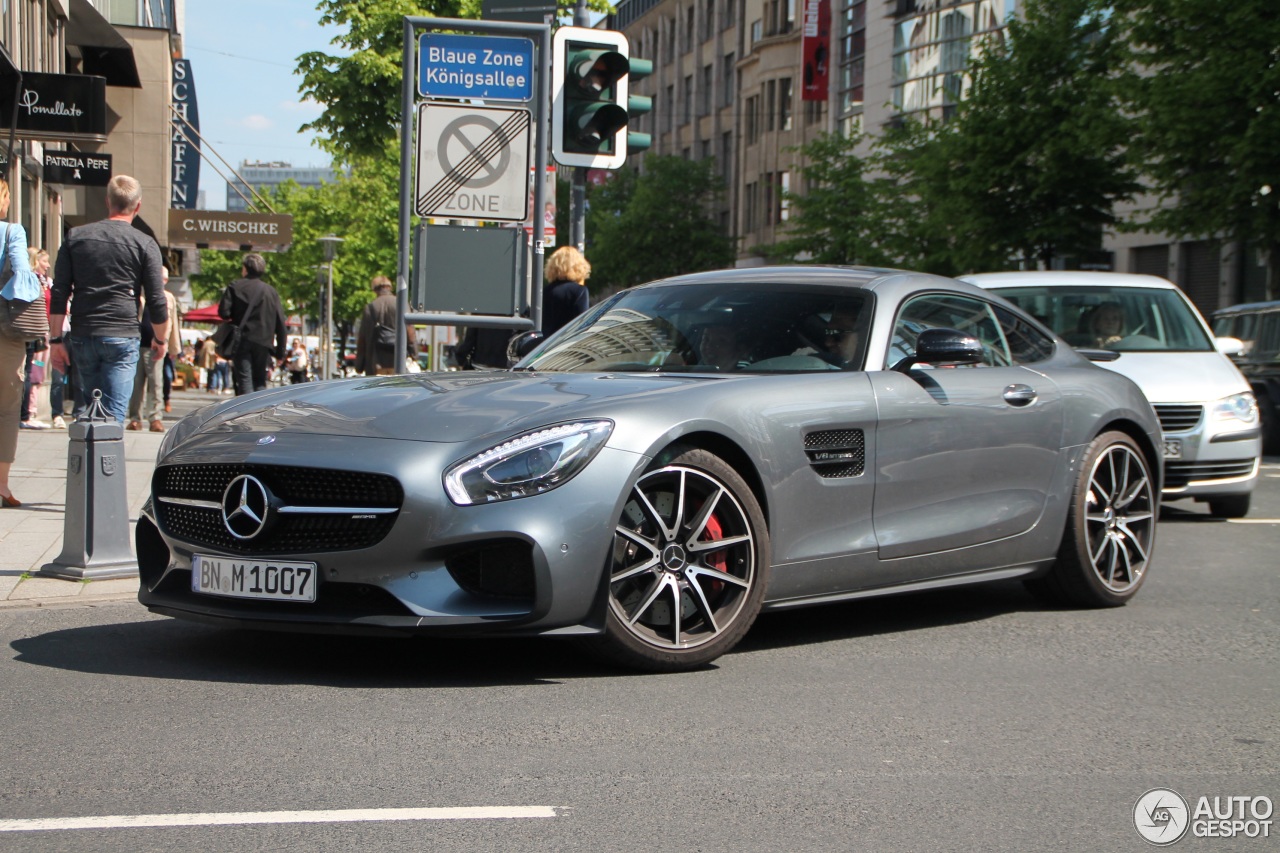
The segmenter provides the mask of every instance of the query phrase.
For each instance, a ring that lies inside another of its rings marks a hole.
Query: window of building
[[[700,104],[699,115],[709,115],[711,111],[713,88],[714,66],[710,64],[703,67],[702,84],[702,90],[700,94]]]
[[[673,128],[675,119],[678,114],[674,85],[668,85],[666,88],[666,93],[664,105],[665,110],[664,114],[669,116],[670,127]]]
[[[752,46],[763,38],[763,24],[761,20],[756,20],[751,25],[751,42]]]
[[[691,150],[688,146],[682,149],[682,158],[687,161],[691,160]]]
[[[695,19],[696,7],[690,5],[687,10],[686,16],[685,35],[685,51],[692,51],[695,43]]]
[[[708,139],[699,141],[700,152],[699,157],[699,161],[708,161],[712,159],[712,141]]]
[[[944,119],[964,97],[970,84],[966,70],[975,39],[1004,40],[1005,25],[1016,12],[1017,0],[969,0],[951,3],[942,9],[940,4],[912,4],[901,9],[893,28],[893,49],[891,103],[899,113],[927,112]]]
[[[722,20],[721,29],[727,29],[736,23],[736,0],[726,0],[723,13]]]
[[[725,131],[721,136],[721,140],[719,160],[719,172],[725,178],[726,184],[731,183],[733,158],[734,153],[731,132]]]
[[[687,75],[684,79],[684,83],[682,111],[682,124],[688,124],[692,119],[693,91],[693,75]]]
[[[774,220],[774,173],[766,172],[762,177],[761,183],[763,188],[763,202],[762,206],[763,224],[767,226],[773,224]]]
[[[820,123],[822,121],[825,110],[826,101],[804,101],[805,125],[809,126]]]
[[[746,185],[744,189],[743,202],[743,228],[744,232],[750,232],[755,230],[757,226],[756,217],[756,202],[758,190],[758,185],[755,181]]]
[[[851,125],[850,118],[863,112],[866,42],[866,0],[845,0],[838,23],[840,44],[839,67],[837,82],[837,114],[842,128]]]
[[[778,82],[779,123],[778,128],[782,131],[792,130],[792,78],[782,78]]]
[[[765,131],[773,131],[775,128],[775,113],[777,82],[774,80],[769,80],[765,85],[765,100],[764,104],[765,114]]]
[[[790,175],[789,171],[783,171],[778,173],[778,186],[777,201],[778,205],[777,216],[777,222],[786,222],[789,218],[790,199],[788,196],[791,190]]]
[[[665,18],[666,34],[666,61],[669,63],[674,63],[677,57],[676,40],[676,27],[674,18]]]
[[[703,25],[703,33],[702,37],[704,41],[710,39],[715,31],[715,0],[706,0],[705,11]]]
[[[758,141],[760,131],[758,119],[759,103],[759,96],[753,96],[747,99],[745,116],[747,144],[752,145]]]
[[[735,70],[735,56],[732,52],[723,57],[722,90],[722,96],[720,101],[722,106],[731,106],[734,100]]]

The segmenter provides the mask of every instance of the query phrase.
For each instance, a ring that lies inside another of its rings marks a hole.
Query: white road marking
[[[1280,519],[1261,519],[1247,518],[1245,519],[1227,519],[1228,523],[1243,524],[1280,524]]]
[[[238,825],[436,820],[477,820],[543,818],[556,818],[555,808],[548,806],[414,808],[212,813],[99,816],[68,818],[23,819],[0,820],[0,832],[23,832],[32,831]]]

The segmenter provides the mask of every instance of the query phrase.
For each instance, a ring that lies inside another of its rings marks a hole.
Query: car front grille
[[[865,460],[865,438],[863,430],[857,429],[822,431],[810,433],[804,436],[805,451],[811,466],[822,478],[838,478],[859,476],[864,472]]]
[[[1153,404],[1163,432],[1168,433],[1184,432],[1194,429],[1201,421],[1203,414],[1203,406],[1195,404]]]
[[[1248,476],[1254,472],[1255,460],[1250,459],[1210,462],[1165,462],[1164,488],[1183,488],[1193,482],[1239,478]]]
[[[383,539],[393,526],[404,498],[399,482],[389,475],[341,470],[255,464],[245,465],[202,464],[162,466],[153,475],[154,512],[162,532],[196,547],[204,546],[225,552],[261,555],[355,550],[370,547]],[[281,506],[307,508],[307,513],[273,513],[275,521],[254,538],[242,540],[232,536],[224,523],[221,502],[229,483],[243,473],[259,479]],[[376,514],[353,511],[359,509],[377,509]]]

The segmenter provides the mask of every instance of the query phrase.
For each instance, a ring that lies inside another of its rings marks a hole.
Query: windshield
[[[995,287],[993,291],[1036,317],[1074,347],[1107,349],[1120,352],[1135,351],[1212,351],[1214,346],[1193,308],[1178,291],[1152,288],[1118,287],[1055,287]]]
[[[780,284],[716,284],[712,283],[653,287],[624,291],[583,315],[523,360],[518,368],[551,371],[778,373],[862,369],[871,298],[867,291],[841,287],[802,287]]]

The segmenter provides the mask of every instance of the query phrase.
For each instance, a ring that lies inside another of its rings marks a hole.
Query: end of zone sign
[[[533,41],[528,38],[426,33],[419,37],[419,59],[418,92],[423,97],[526,101],[532,99],[533,59]]]

